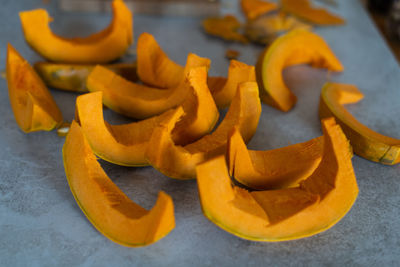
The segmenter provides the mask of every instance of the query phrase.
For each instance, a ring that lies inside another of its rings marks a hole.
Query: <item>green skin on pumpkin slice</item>
[[[370,129],[355,119],[343,106],[345,104],[355,103],[359,101],[363,98],[363,95],[356,86],[348,84],[326,83],[323,87],[321,93],[319,112],[320,118],[325,118],[333,116],[341,127],[348,138],[354,150],[354,153],[366,159],[388,165],[398,164],[400,161],[400,140],[380,134]]]

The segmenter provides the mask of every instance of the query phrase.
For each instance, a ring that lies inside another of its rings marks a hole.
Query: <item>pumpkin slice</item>
[[[283,111],[289,111],[295,104],[297,100],[296,96],[289,90],[285,84],[282,75],[282,70],[287,67],[298,64],[310,64],[314,67],[323,68],[333,71],[342,71],[343,67],[340,62],[323,39],[316,34],[303,29],[296,29],[276,39],[271,46],[267,47],[260,56],[256,68],[256,74],[257,80],[260,86],[260,94],[263,102]]]
[[[95,65],[73,64],[65,64],[46,62],[36,62],[34,68],[41,77],[47,86],[62,90],[78,92],[87,92],[86,84],[86,80],[91,71],[94,69]],[[128,80],[134,82],[138,80],[136,73],[136,63],[128,64],[130,63],[118,63],[114,64],[109,64],[104,66]]]
[[[210,63],[209,59],[199,57],[194,54],[189,54],[187,60],[184,78],[183,76],[179,86],[165,90],[150,87],[140,84],[130,82],[104,67],[100,66],[96,66],[94,70],[89,75],[86,83],[87,87],[90,92],[103,91],[103,104],[118,113],[137,119],[143,119],[158,115],[171,108],[179,106],[184,100],[190,91],[185,78],[191,69],[195,67],[205,66],[208,69]]]
[[[296,144],[281,148],[264,151],[248,150],[238,130],[235,128],[228,138],[228,148],[227,152],[228,158],[229,173],[235,180],[249,188],[260,190],[291,187],[297,186],[299,182],[310,176],[318,166],[321,160],[323,151],[323,137],[318,137],[303,143]]]
[[[137,73],[141,81],[151,86],[162,88],[173,88],[179,86],[180,83],[184,74],[184,68],[170,59],[158,44],[153,35],[146,33],[142,33],[139,37],[137,43],[137,61],[138,65],[137,69]]]
[[[324,139],[324,150],[322,159],[315,172],[297,187],[293,188],[249,192],[241,188],[232,185],[224,157],[218,157],[197,166],[196,170],[200,199],[204,215],[221,228],[233,234],[246,239],[258,241],[280,241],[296,239],[314,235],[331,227],[342,218],[349,211],[356,199],[358,193],[358,189],[351,161],[352,154],[347,139],[332,117],[323,121]]]
[[[168,234],[175,227],[174,210],[173,203],[171,197],[162,191],[159,193],[157,201],[154,207],[148,211],[132,201],[114,184],[101,167],[87,142],[79,125],[74,120],[65,141],[63,148],[63,158],[66,175],[72,193],[79,206],[88,219],[98,231],[113,241],[125,246],[142,246],[152,244]]]
[[[132,123],[120,125],[112,125],[104,121],[102,109],[102,92],[95,92],[79,96],[76,103],[77,117],[87,140],[96,155],[105,160],[119,165],[130,166],[146,166],[148,163],[144,155],[153,131],[162,121],[169,120],[174,112],[174,110],[168,110],[158,116]],[[210,132],[213,128],[218,119],[219,114],[207,87],[206,82],[206,72],[205,67],[200,67],[191,70],[189,74],[190,89],[193,91],[185,100],[182,105],[185,114],[178,123],[173,133],[174,140],[179,143],[186,143],[198,138]]]
[[[262,15],[277,9],[278,7],[276,3],[268,2],[269,1],[255,0],[241,0],[241,6],[242,10],[247,18],[251,20],[256,18]]]
[[[336,25],[341,25],[345,23],[345,20],[339,16],[333,14],[326,10],[322,8],[313,8],[309,0],[281,0],[282,8],[284,12],[290,13],[300,18],[310,22],[314,24],[323,26]]]
[[[161,48],[155,39],[151,34],[144,33],[139,37],[137,55],[138,73],[140,80],[154,87],[167,89],[176,86],[184,78],[184,68],[171,60]],[[208,86],[219,109],[228,107],[236,92],[238,84],[242,82],[255,81],[255,74],[254,67],[232,59],[230,62],[228,73],[228,78],[220,77],[208,77]]]
[[[347,84],[330,83],[326,83],[322,90],[319,111],[320,118],[324,118],[334,116],[343,129],[344,132],[350,141],[355,153],[360,156],[369,160],[388,165],[393,165],[400,162],[400,140],[380,134],[370,129],[355,119],[343,106],[344,104],[355,103],[359,101],[363,98],[363,95],[356,86]]]
[[[24,58],[8,43],[6,70],[9,96],[12,109],[17,123],[22,131],[27,133],[30,132],[43,130],[48,131],[52,130],[58,126],[63,122],[62,114],[49,91],[43,82],[34,70]]]
[[[112,125],[105,121],[103,117],[102,92],[95,92],[79,96],[76,102],[76,116],[83,132],[94,153],[99,157],[115,164],[126,166],[144,166],[148,165],[144,155],[147,146],[153,130],[159,123],[170,118],[174,114],[175,110],[170,110],[160,115],[145,120],[121,125]]]
[[[28,44],[36,51],[48,60],[59,62],[72,63],[105,63],[116,59],[122,56],[133,41],[133,37],[132,14],[122,0],[114,0],[112,4],[113,14],[113,19],[109,26],[100,32],[84,38],[67,38],[61,37],[53,33],[48,25],[51,20],[46,10],[42,9],[20,12],[20,17],[25,38]]]
[[[245,141],[248,142],[254,134],[256,130],[261,112],[261,106],[258,93],[258,88],[256,82],[248,82],[240,84],[236,94],[224,119],[213,133],[205,136],[195,142],[185,146],[179,146],[174,143],[171,134],[176,124],[178,117],[162,124],[154,130],[145,155],[150,164],[168,177],[179,179],[190,179],[195,178],[195,168],[197,164],[217,155],[224,154],[226,150],[227,141],[227,137],[230,131],[235,127],[239,130]]]
[[[255,72],[254,66],[248,65],[244,63],[240,62],[236,60],[231,60],[228,71],[228,79],[218,80],[217,77],[209,80],[209,86],[215,102],[219,108],[225,108],[229,106],[236,93],[239,84],[245,82],[251,82],[256,81]]]
[[[234,41],[244,43],[249,43],[245,36],[238,32],[241,28],[241,24],[235,16],[229,14],[223,17],[210,17],[202,21],[203,28],[206,33],[210,35],[218,37],[228,41]]]

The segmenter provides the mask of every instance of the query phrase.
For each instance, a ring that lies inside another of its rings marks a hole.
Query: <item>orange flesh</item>
[[[229,137],[228,144],[228,163],[230,175],[240,183],[252,189],[263,190],[278,188],[292,187],[297,186],[300,181],[310,176],[318,166],[321,160],[323,149],[323,137],[314,138],[309,141],[281,148],[264,151],[247,150],[246,145],[239,132],[235,129]]]
[[[256,69],[257,80],[260,86],[260,94],[262,101],[283,111],[288,111],[295,105],[297,98],[285,84],[282,74],[283,69],[290,66],[300,64],[311,64],[312,67],[325,68],[334,71],[342,71],[343,67],[324,40],[316,34],[303,29],[298,29],[292,31],[285,35],[275,40],[273,44],[265,50],[259,58]]]
[[[148,245],[157,241],[169,233],[175,226],[173,205],[172,200],[168,195],[161,191],[154,207],[149,212],[130,200],[109,178],[98,163],[78,124],[74,121],[67,136],[63,149],[63,157],[65,170],[68,182],[72,193],[81,209],[90,221],[100,232],[113,241],[126,246],[141,246]]]
[[[153,36],[148,33],[143,33],[138,37],[137,48],[137,56],[138,68],[137,72],[140,80],[149,85],[160,88],[173,88],[178,86],[184,75],[184,68],[180,65],[169,59],[165,52],[160,47]]]
[[[8,43],[7,62],[6,67],[8,88],[11,105],[18,125],[25,133],[42,130],[50,131],[62,123],[63,119],[60,111],[52,96],[40,78],[26,60]]]
[[[258,241],[281,241],[302,238],[316,234],[329,228],[337,222],[349,211],[357,196],[358,189],[351,161],[351,153],[347,139],[333,118],[322,121],[325,139],[323,157],[318,167],[311,176],[295,188],[250,192],[232,185],[224,157],[219,157],[198,165],[196,169],[200,198],[204,214],[213,222],[228,232],[243,238]]]
[[[327,11],[327,10],[320,8],[316,8],[312,7],[309,0],[281,0],[282,5],[282,9],[286,12],[290,13],[301,18],[310,22],[317,25],[340,25],[345,23],[344,19]]]
[[[323,88],[321,93],[320,112],[320,117],[323,118],[334,116],[343,129],[350,141],[356,154],[367,159],[389,165],[400,163],[400,140],[380,134],[370,129],[355,119],[343,106],[343,104],[355,103],[361,100],[364,95],[354,85],[331,83],[326,83]]]
[[[20,12],[20,17],[25,37],[28,44],[40,54],[50,60],[59,62],[80,63],[103,63],[111,61],[118,58],[124,54],[126,50],[133,41],[133,37],[132,14],[125,5],[122,0],[114,0],[112,4],[113,12],[113,20],[107,28],[100,32],[85,38],[63,38],[53,33],[48,25],[51,20],[45,9]]]
[[[228,133],[235,127],[239,128],[246,141],[249,141],[255,132],[258,124],[259,117],[261,113],[261,107],[258,92],[258,88],[256,82],[248,82],[240,85],[238,90],[224,119],[215,131],[211,134],[203,137],[194,143],[184,146],[177,146],[173,141],[171,137],[171,132],[179,118],[170,121],[168,126],[161,126],[154,130],[149,146],[146,152],[146,157],[152,166],[169,177],[180,179],[191,179],[195,178],[195,166],[199,163],[216,155],[224,154],[226,149],[227,139]]]

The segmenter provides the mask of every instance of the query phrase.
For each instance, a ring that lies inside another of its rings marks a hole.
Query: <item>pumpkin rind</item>
[[[296,29],[280,37],[274,41],[272,45],[266,48],[259,58],[256,67],[256,76],[260,89],[260,96],[263,102],[283,111],[288,111],[295,105],[297,98],[285,84],[282,75],[283,68],[298,64],[311,64],[312,67],[325,68],[332,71],[342,71],[343,67],[340,62],[323,39],[316,34],[303,29]]]
[[[48,131],[52,130],[61,124],[63,120],[61,112],[49,91],[43,82],[26,60],[9,44],[8,45],[6,71],[9,96],[12,109],[17,123],[23,132],[30,132],[43,130]]]
[[[87,92],[86,84],[86,80],[91,71],[94,69],[95,65],[73,64],[66,64],[46,62],[38,62],[34,64],[34,68],[46,84],[48,86],[52,88],[69,91],[78,92]],[[136,72],[136,63],[128,64],[130,63],[117,63],[115,64],[109,64],[104,66],[117,74],[130,81],[134,82],[138,80]]]
[[[359,101],[363,98],[363,95],[356,86],[347,84],[327,83],[322,88],[319,111],[320,118],[324,118],[334,116],[337,121],[341,126],[343,130],[350,142],[354,150],[354,153],[366,159],[388,165],[392,165],[400,163],[400,140],[380,134],[370,129],[355,119],[343,106],[344,104],[355,103]]]
[[[228,137],[227,161],[228,163],[230,176],[243,185],[251,189],[262,190],[281,188],[294,187],[298,185],[300,181],[310,176],[318,166],[321,160],[323,151],[323,137],[317,137],[306,142],[300,143],[277,149],[262,151],[252,150],[248,150],[238,130],[236,128]]]
[[[154,207],[149,212],[130,200],[110,179],[102,169],[85,138],[78,124],[74,121],[72,124],[63,147],[63,157],[65,170],[68,182],[72,193],[77,203],[83,212],[96,229],[111,240],[125,246],[143,246],[151,244],[165,236],[174,228],[175,224],[173,203],[171,197],[162,191],[159,193],[157,201]]]
[[[347,139],[332,117],[323,121],[324,137],[324,154],[318,167],[311,176],[301,183],[299,187],[293,188],[250,192],[236,186],[232,186],[225,160],[222,156],[197,165],[196,171],[200,198],[204,215],[221,228],[233,234],[246,239],[258,241],[282,241],[296,239],[314,235],[331,227],[342,218],[349,211],[356,199],[358,192],[358,188],[351,161],[352,154]]]
[[[116,59],[122,56],[133,41],[133,37],[132,14],[122,0],[114,0],[112,4],[113,12],[113,19],[109,26],[100,32],[84,38],[66,38],[58,36],[52,32],[48,24],[51,20],[46,10],[42,9],[20,12],[20,18],[26,41],[32,48],[44,57],[52,61],[68,63],[105,63]]]
[[[341,25],[345,23],[344,19],[338,16],[333,14],[326,10],[322,8],[315,8],[311,6],[310,0],[281,0],[282,8],[284,12],[290,13],[298,17],[314,24],[324,26]]]
[[[191,179],[195,178],[195,168],[197,164],[215,156],[220,155],[225,153],[227,142],[227,137],[230,131],[236,126],[247,143],[250,140],[256,130],[261,112],[261,106],[258,93],[258,88],[256,82],[248,82],[240,84],[236,94],[224,119],[213,133],[205,136],[193,143],[183,146],[176,145],[171,137],[171,133],[175,126],[178,117],[158,127],[154,130],[146,153],[146,157],[152,166],[167,176],[172,178],[181,179]]]

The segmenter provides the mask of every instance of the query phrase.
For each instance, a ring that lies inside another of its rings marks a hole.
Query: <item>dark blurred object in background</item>
[[[388,15],[387,22],[387,26],[388,32],[390,37],[397,40],[398,41],[400,41],[400,0],[393,1],[393,2]]]
[[[368,0],[368,7],[371,11],[375,12],[384,13],[386,14],[389,10],[392,4],[393,0]]]

